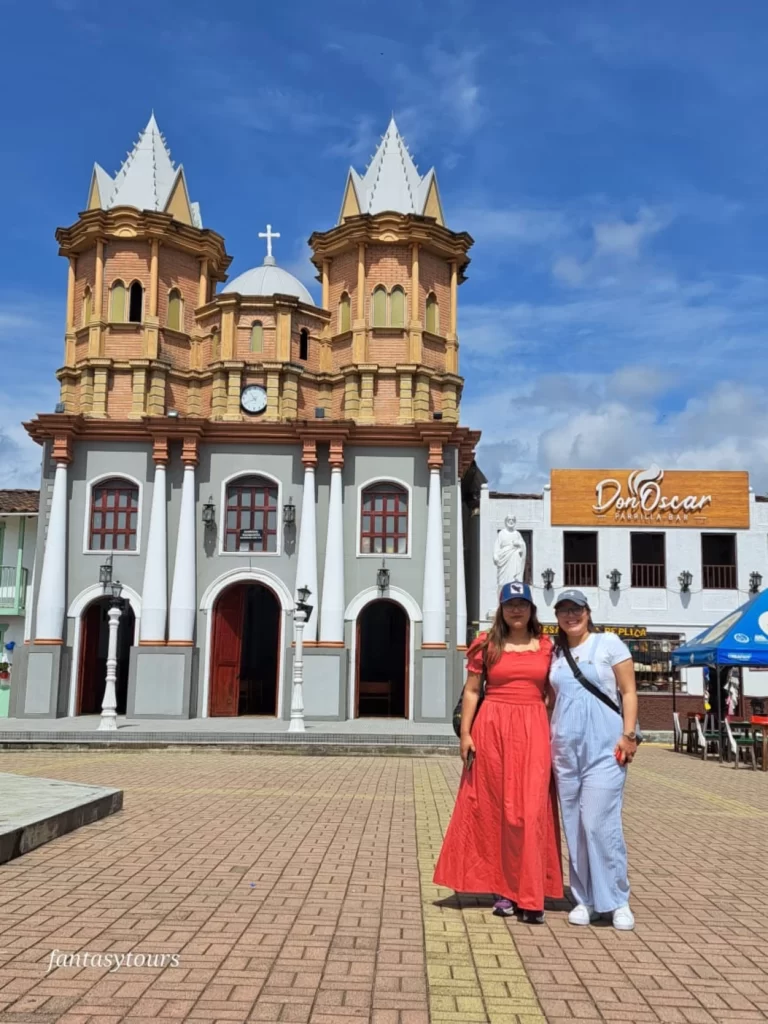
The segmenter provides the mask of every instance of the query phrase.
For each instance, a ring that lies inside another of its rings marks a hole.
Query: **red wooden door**
[[[245,586],[235,585],[226,590],[217,601],[214,614],[211,678],[210,716],[215,717],[238,715]]]
[[[97,714],[101,711],[99,696],[103,694],[104,677],[99,674],[99,660],[102,618],[103,609],[101,601],[96,601],[89,605],[82,617],[81,627],[80,666],[78,685],[79,699],[76,713],[83,715]],[[101,683],[101,694],[96,693]]]

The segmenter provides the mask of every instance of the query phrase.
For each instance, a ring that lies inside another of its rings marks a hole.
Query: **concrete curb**
[[[37,821],[14,828],[0,834],[0,864],[6,863],[60,836],[113,814],[121,810],[123,805],[123,791],[113,790],[77,806],[67,808],[61,811],[53,813]]]

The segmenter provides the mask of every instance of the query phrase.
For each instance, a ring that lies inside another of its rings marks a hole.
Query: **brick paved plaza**
[[[684,1022],[703,1024],[768,1020],[768,885],[768,776],[695,760],[647,746],[631,770],[626,817],[637,931],[618,934],[606,925],[584,930],[567,926],[563,907],[551,908],[543,928],[493,917],[487,904],[434,888],[430,877],[459,777],[459,758],[334,758],[161,751],[8,753],[0,755],[0,770],[124,788],[125,811],[54,841],[0,869],[0,1023],[141,1024],[159,1020],[214,1022],[275,1021],[317,1024],[455,1024],[559,1021]],[[58,967],[46,975],[53,952],[178,954],[179,966]]]

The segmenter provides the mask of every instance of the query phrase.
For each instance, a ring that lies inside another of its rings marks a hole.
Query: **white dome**
[[[266,257],[264,265],[246,271],[225,285],[221,293],[238,293],[245,296],[270,296],[276,294],[283,294],[297,297],[301,302],[315,306],[314,301],[309,291],[299,280],[287,271],[278,267],[272,262],[267,262],[273,257]]]

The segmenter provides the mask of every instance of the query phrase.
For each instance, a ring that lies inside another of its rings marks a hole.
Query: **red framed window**
[[[93,487],[91,500],[89,550],[135,551],[137,547],[139,489],[134,483],[121,478],[112,478],[101,482]]]
[[[360,551],[364,554],[408,554],[408,492],[394,483],[381,483],[366,488],[362,493]]]
[[[227,487],[224,539],[224,550],[228,552],[277,552],[278,505],[278,486],[271,481],[259,476],[241,477]]]

